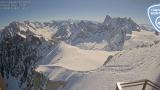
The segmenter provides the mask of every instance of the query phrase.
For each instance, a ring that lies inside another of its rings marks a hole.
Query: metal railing
[[[116,90],[122,90],[123,88],[130,87],[138,86],[142,85],[142,90],[146,90],[146,86],[148,85],[157,90],[160,90],[160,86],[157,85],[149,80],[145,79],[144,80],[140,80],[132,82],[118,82],[116,86]],[[131,89],[130,88],[130,90],[131,90]]]

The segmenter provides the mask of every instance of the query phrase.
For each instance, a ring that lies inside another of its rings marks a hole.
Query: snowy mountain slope
[[[124,45],[124,49],[130,49],[144,47],[149,47],[160,41],[160,36],[155,35],[155,34],[156,33],[152,32],[141,30],[141,32],[132,31],[134,32],[131,34],[127,34],[132,36],[131,37],[130,39],[125,41]]]
[[[39,69],[39,72],[46,72],[49,74],[44,74],[52,81],[64,81],[65,83],[64,87],[59,87],[58,90],[107,90],[113,90],[115,87],[116,82],[121,81],[132,81],[142,79],[149,79],[153,81],[154,82],[158,82],[156,78],[159,78],[159,69],[160,71],[159,62],[159,53],[160,55],[159,50],[160,48],[158,43],[159,42],[155,43],[151,46],[142,47],[136,48],[132,48],[132,50],[126,50],[122,51],[110,58],[110,60],[108,59],[107,63],[104,67],[102,66],[95,70],[87,71],[78,71],[76,68],[78,67],[74,67],[74,71],[65,69],[63,69],[68,67],[56,67],[52,65],[46,65],[38,67],[37,70]],[[135,40],[132,42],[136,43],[139,40],[147,41],[151,41],[150,40],[154,42],[154,40],[159,39],[158,36],[154,35],[154,33],[145,31],[140,31],[142,32],[133,32],[133,37],[129,40]],[[71,59],[64,59],[64,61],[62,65],[67,64],[65,63],[70,64],[73,62],[67,61]],[[75,53],[76,50],[70,50],[74,53]],[[63,62],[63,59],[60,59],[59,62],[62,60]]]
[[[150,31],[150,32],[154,32],[155,30],[153,26],[149,24],[139,24],[140,28],[143,30]]]
[[[49,61],[48,64],[43,64],[38,66],[37,71],[42,71],[39,69],[44,69],[41,67],[51,67],[60,66],[71,70],[80,71],[88,71],[96,69],[104,64],[105,61],[107,60],[108,56],[113,55],[117,52],[110,52],[94,50],[83,50],[73,46],[67,44],[63,42],[61,42],[58,48],[58,52],[59,51],[55,57],[54,55],[54,58]],[[45,59],[44,61],[46,61]]]
[[[107,63],[105,67],[103,67],[97,71],[91,72],[87,74],[79,76],[78,77],[80,78],[74,78],[71,77],[66,85],[62,90],[112,90],[116,88],[116,82],[120,82],[131,81],[142,79],[148,79],[160,85],[159,80],[160,71],[159,73],[160,67],[160,60],[159,62],[160,55],[159,57],[160,51],[159,53],[160,48],[160,44],[156,44],[151,47],[140,48],[131,50],[124,51],[116,55]],[[129,89],[136,90],[138,89],[131,88]],[[75,81],[72,81],[73,80]]]

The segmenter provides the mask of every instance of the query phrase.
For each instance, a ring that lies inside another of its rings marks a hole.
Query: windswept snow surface
[[[59,52],[59,54],[49,62],[45,65],[40,65],[36,70],[40,72],[44,72],[48,74],[46,75],[50,80],[55,81],[65,81],[66,83],[65,87],[61,87],[57,90],[115,90],[117,81],[118,82],[125,82],[139,80],[144,79],[148,79],[159,85],[160,85],[160,59],[159,61],[160,55],[160,44],[155,43],[151,46],[147,47],[137,47],[139,48],[134,47],[134,48],[117,52],[95,51],[97,50],[83,50],[73,46],[67,44],[63,42],[58,46]],[[131,44],[135,45],[139,45],[139,40],[143,43],[149,41],[153,42],[158,39],[159,36],[155,36],[153,32],[141,31],[143,32],[133,32],[132,39],[131,37],[130,42],[134,42]],[[104,67],[103,64],[107,59],[109,55],[113,55],[113,56]],[[137,87],[131,87],[133,88],[129,88],[129,90],[137,90]],[[143,87],[138,87],[139,90]]]
[[[156,36],[154,32],[144,31],[146,30],[141,30],[141,32],[133,31],[132,30],[132,34],[127,34],[127,36],[131,36],[131,38],[130,39],[125,41],[123,49],[124,47],[125,51],[127,49],[133,48],[132,49],[134,48],[148,46],[152,46],[155,42],[156,41],[160,41],[160,36]]]
[[[160,38],[158,37],[160,36],[156,36],[154,32],[152,32],[141,30],[141,32],[133,31],[132,34],[131,40],[142,41],[152,41]]]
[[[146,79],[150,80],[160,86],[160,44],[158,44],[151,47],[139,48],[138,48],[131,50],[127,50],[120,53],[116,55],[108,62],[106,66],[94,71],[87,73],[89,74],[81,75],[82,76],[75,75],[75,76],[70,78],[67,83],[65,87],[62,89],[60,90],[115,90],[117,81],[118,82],[126,82],[144,79]],[[140,90],[143,88],[141,87],[132,87],[131,88],[125,89],[123,90]],[[155,90],[153,89],[146,89],[149,90]]]
[[[40,72],[42,72],[49,69],[45,68],[48,67],[54,67],[58,66],[63,67],[70,70],[79,71],[88,71],[96,69],[103,65],[106,60],[107,60],[108,56],[115,54],[116,52],[99,51],[97,50],[84,50],[74,46],[69,45],[64,42],[61,42],[59,46],[58,47],[59,52],[58,53],[51,61],[48,61],[48,64],[43,65],[39,65],[37,69],[36,70]]]

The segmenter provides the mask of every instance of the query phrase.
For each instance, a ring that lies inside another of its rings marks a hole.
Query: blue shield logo
[[[148,16],[151,23],[155,29],[156,31],[160,32],[160,4],[156,4],[158,5],[153,5],[148,8]]]

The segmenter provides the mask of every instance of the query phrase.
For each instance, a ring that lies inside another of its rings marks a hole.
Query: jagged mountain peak
[[[107,14],[103,23],[107,25],[109,24],[112,18],[108,15]]]
[[[140,28],[139,25],[134,22],[131,18],[128,18],[124,17],[126,18],[115,17],[111,17],[108,15],[107,15],[103,23],[104,25],[109,26],[115,27],[116,29],[122,27],[123,28],[129,27],[133,30],[130,31],[134,30],[132,31],[139,31]],[[118,28],[116,28],[116,27],[117,27]],[[128,29],[129,28],[127,28],[127,29]]]

